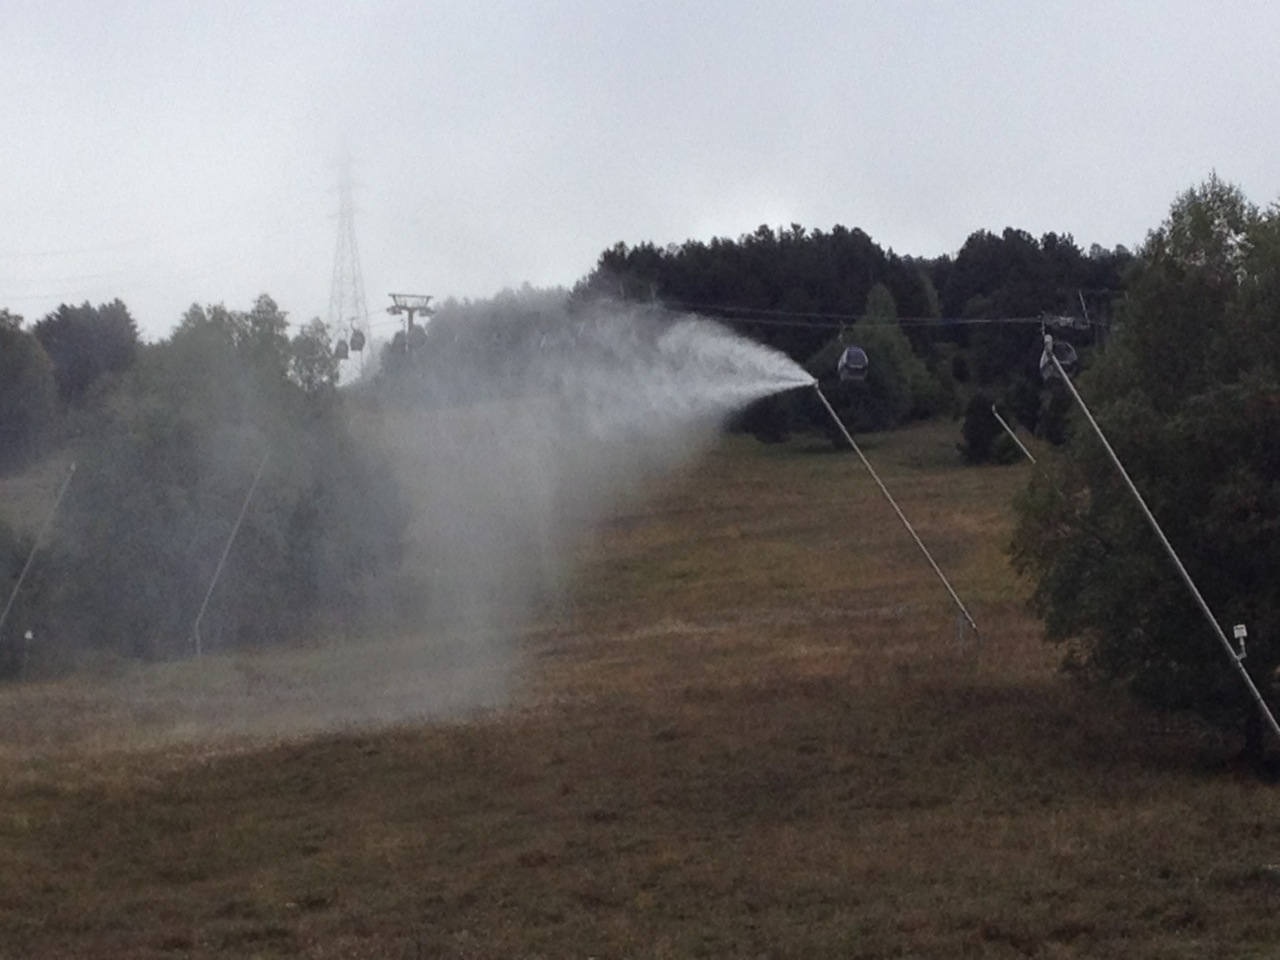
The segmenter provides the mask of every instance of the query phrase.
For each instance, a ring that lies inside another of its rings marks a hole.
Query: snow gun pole
[[[876,472],[836,413],[815,381],[813,386],[823,405],[837,426],[881,491],[945,588],[962,616],[968,623],[979,643],[981,638],[978,627],[962,601]]]
[[[76,466],[74,461],[70,466],[57,495],[54,503],[50,510],[37,535],[27,559],[12,589],[11,594],[3,611],[0,615],[0,632],[2,632],[4,624],[9,616],[21,587],[32,565],[39,547],[49,529],[70,484],[75,472]]]
[[[994,403],[990,409],[994,417],[1005,431],[1031,463],[1036,464],[1036,460],[1027,447],[1022,442],[1011,427],[999,413]]]
[[[1086,404],[1054,354],[1052,336],[1045,334],[1045,350],[1059,376],[1065,384],[1095,433],[1139,506],[1144,517],[1154,532],[1217,638],[1257,704],[1271,730],[1280,740],[1280,727],[1265,700],[1243,664],[1243,652],[1238,653],[1227,638],[1220,625],[1134,483]]]
[[[202,654],[202,641],[200,633],[200,626],[213,592],[219,579],[243,521],[256,488],[266,466],[269,456],[269,451],[263,457],[252,480],[239,513],[214,572],[193,626],[192,633],[192,645],[194,654],[198,659]]]

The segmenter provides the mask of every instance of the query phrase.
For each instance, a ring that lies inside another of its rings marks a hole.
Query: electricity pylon
[[[328,320],[330,328],[339,339],[351,338],[351,348],[360,354],[360,369],[363,374],[363,348],[370,335],[369,321],[354,225],[353,183],[350,158],[345,158],[339,169],[339,195],[338,234],[334,260]]]

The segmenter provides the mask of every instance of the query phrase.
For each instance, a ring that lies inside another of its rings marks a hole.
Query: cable
[[[888,318],[868,315],[827,312],[793,311],[771,308],[757,308],[728,304],[695,303],[668,299],[662,303],[672,309],[690,312],[712,311],[717,318],[762,325],[835,329],[857,323],[864,325],[936,326],[991,325],[997,324],[1042,325],[1046,324],[1076,327],[1102,326],[1098,321],[1062,315],[1044,315],[1001,318],[987,317],[965,318],[943,317],[906,317]]]

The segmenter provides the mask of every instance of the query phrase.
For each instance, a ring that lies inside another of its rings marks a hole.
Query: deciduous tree
[[[1141,253],[1141,265],[1107,351],[1079,387],[1221,624],[1246,623],[1251,635],[1246,666],[1271,701],[1280,660],[1280,420],[1280,210],[1258,211],[1237,188],[1214,177],[1177,197],[1165,222],[1151,233]],[[1065,455],[1050,460],[1020,501],[1014,561],[1035,580],[1034,604],[1045,620],[1048,638],[1067,645],[1069,662],[1093,676],[1121,682],[1142,699],[1161,708],[1193,710],[1213,721],[1242,728],[1248,753],[1256,758],[1264,743],[1259,711],[1094,437],[1077,418]]]
[[[124,303],[117,299],[93,308],[87,301],[78,307],[63,304],[36,324],[33,331],[51,360],[60,398],[67,404],[77,404],[84,398],[92,385],[105,374],[121,373],[134,363],[140,350],[136,324]]]

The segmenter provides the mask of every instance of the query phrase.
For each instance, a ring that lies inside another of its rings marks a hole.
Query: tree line
[[[1064,335],[1084,345],[1103,335],[1135,257],[1123,247],[1081,249],[1070,236],[1050,233],[1038,238],[1018,229],[974,232],[954,257],[912,258],[884,250],[862,231],[838,226],[826,232],[795,225],[778,230],[764,226],[735,240],[690,241],[665,247],[618,244],[601,254],[594,270],[575,287],[574,296],[650,300],[719,318],[745,335],[782,351],[816,375],[843,418],[858,430],[886,430],[911,420],[958,414],[977,392],[988,410],[997,401],[1028,429],[1060,440],[1060,411],[1045,411],[1038,384],[1039,318],[1068,317],[1081,322]],[[783,439],[796,430],[827,430],[825,412],[803,398],[783,397],[762,401],[741,423],[764,439]],[[839,383],[834,366],[844,346],[860,345],[871,359],[867,384],[856,388]],[[975,450],[978,461],[993,454]]]

